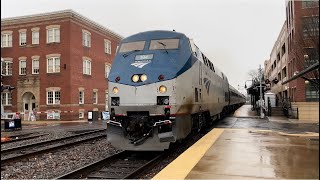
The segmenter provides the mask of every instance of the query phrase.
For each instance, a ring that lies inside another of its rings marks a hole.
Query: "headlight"
[[[117,94],[119,91],[120,90],[116,87],[114,87],[112,91],[113,91],[114,94]]]
[[[140,76],[140,80],[143,82],[147,80],[147,75],[144,74]]]
[[[111,105],[114,106],[119,106],[120,100],[120,98],[118,97],[111,97]]]
[[[161,93],[165,93],[167,90],[166,86],[162,85],[159,87],[159,92]]]
[[[157,96],[157,105],[169,105],[169,96]]]
[[[133,83],[134,82],[138,82],[139,80],[139,76],[137,75],[133,75],[132,78]]]

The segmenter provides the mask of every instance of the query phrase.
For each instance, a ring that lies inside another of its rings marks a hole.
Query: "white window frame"
[[[1,48],[6,47],[12,47],[12,34],[7,33],[3,33],[2,35],[1,33]]]
[[[97,91],[93,91],[93,104],[98,104],[98,92]]]
[[[1,72],[2,70],[1,74],[4,76],[12,76],[12,70],[13,62],[11,61],[3,61],[2,64],[2,68]]]
[[[91,64],[91,60],[89,59],[83,59],[83,74],[87,75],[91,75],[91,69],[92,65]]]
[[[32,58],[32,74],[39,74],[39,72],[40,62],[38,58],[34,58],[33,60]],[[35,61],[39,62],[38,63],[38,67],[35,66]]]
[[[80,111],[82,112],[79,112],[79,119],[85,118],[84,117],[84,112]]]
[[[111,54],[111,49],[112,51],[111,46],[112,45],[110,40],[105,39],[104,42],[105,53],[110,54]]]
[[[79,93],[79,104],[84,104],[84,90],[80,90]]]
[[[61,68],[60,67],[60,62],[61,64],[60,57],[50,57],[48,58],[47,59],[47,73],[60,73]],[[51,67],[49,63],[50,60],[52,60],[52,68],[52,72],[49,72],[50,69],[51,71],[51,68],[48,67]]]
[[[116,48],[116,54],[118,52],[119,46],[118,44]]]
[[[91,34],[89,32],[85,31],[83,31],[82,34],[82,42],[83,46],[87,47],[91,47]]]
[[[61,42],[60,41],[60,28],[56,27],[52,28],[48,28],[47,31],[47,43]],[[50,38],[51,36],[52,38],[52,39]]]
[[[19,75],[26,75],[27,73],[27,61],[25,60],[19,60]],[[22,63],[24,63],[24,67],[23,64]]]
[[[107,64],[105,66],[105,78],[108,79],[111,68],[111,66]]]
[[[25,46],[27,43],[27,32],[25,31],[21,31],[23,32],[19,32],[19,46]]]
[[[59,105],[61,100],[61,94],[60,90],[48,90],[46,93],[46,101],[47,105]],[[52,102],[53,103],[49,103],[49,99],[49,95],[50,91],[52,93],[52,97],[51,96],[50,98],[52,98]]]
[[[12,93],[10,92],[2,92],[1,97],[1,101],[3,102],[1,102],[3,106],[12,106]]]
[[[39,44],[40,36],[39,31],[34,31],[36,30],[32,31],[32,44]]]

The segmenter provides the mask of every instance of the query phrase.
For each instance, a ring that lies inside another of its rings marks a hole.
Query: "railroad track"
[[[137,152],[123,151],[119,153],[93,163],[68,173],[55,178],[53,179],[137,179],[145,176],[147,172],[157,165],[159,162],[175,152],[179,148],[184,149],[180,153],[196,142],[193,140],[192,135],[185,140],[179,143],[174,144],[170,149],[163,152]],[[210,128],[203,130],[201,134],[204,135],[214,127],[210,127]]]
[[[25,140],[37,138],[43,136],[48,135],[48,133],[43,133],[45,134],[40,134],[32,135],[25,137],[20,137],[20,135],[18,136],[11,136],[7,138],[11,138],[11,140],[5,141],[0,143],[2,144],[0,145],[5,144],[11,143],[15,142]]]
[[[66,147],[85,142],[90,141],[101,138],[106,137],[105,129],[101,129],[103,130],[96,130],[83,133],[75,135],[57,139],[45,141],[40,142],[26,145],[7,149],[1,150],[1,164],[2,164],[19,160],[21,160],[21,158],[25,158],[44,153],[58,149]],[[87,136],[89,135],[93,135],[92,137],[88,137],[81,139],[78,138]]]
[[[133,179],[137,178],[144,173],[147,169],[152,168],[155,164],[161,160],[161,158],[167,153],[159,152],[141,152],[123,151],[116,154],[88,165],[54,179],[79,179],[77,178],[86,179]]]

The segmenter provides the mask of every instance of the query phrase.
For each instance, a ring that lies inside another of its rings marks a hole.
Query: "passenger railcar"
[[[149,31],[136,34],[122,40],[115,57],[109,76],[109,106],[110,118],[107,129],[107,139],[114,146],[120,149],[139,151],[162,151],[169,148],[169,144],[183,139],[193,131],[200,131],[201,128],[217,119],[229,111],[234,109],[245,103],[245,98],[239,92],[229,85],[228,79],[199,49],[185,34],[172,31]]]

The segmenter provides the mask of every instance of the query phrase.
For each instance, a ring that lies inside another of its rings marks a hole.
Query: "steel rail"
[[[54,146],[43,148],[45,149],[38,150],[32,151],[34,150],[24,151],[27,153],[24,153],[20,151],[20,154],[16,156],[5,158],[1,159],[1,164],[5,164],[5,163],[17,161],[23,159],[21,158],[25,158],[41,154],[45,154],[44,153],[59,149],[71,146],[85,142],[94,140],[100,138],[105,138],[106,136],[106,134],[102,134],[104,135],[99,135],[92,137],[80,140],[77,140],[70,143],[66,143],[61,145],[52,145]]]
[[[138,152],[126,151],[121,151],[121,152],[103,159],[97,161],[88,165],[66,174],[65,174],[53,179],[74,179],[83,178],[92,179],[90,178],[98,179],[96,178],[103,179],[129,179],[137,178],[143,172],[148,168],[150,168],[163,158],[164,153],[158,154],[154,154],[152,159],[147,161],[147,163],[139,164],[138,159],[131,159],[132,155],[136,154]],[[127,159],[126,163],[123,164],[123,160]],[[140,161],[146,161],[144,158]]]
[[[96,130],[83,133],[75,135],[65,137],[61,138],[59,138],[51,140],[43,141],[29,144],[21,146],[5,149],[1,150],[1,154],[6,153],[11,151],[15,151],[28,148],[31,147],[42,145],[46,144],[60,141],[82,136],[95,133],[105,131],[105,129],[98,129],[100,130]]]

